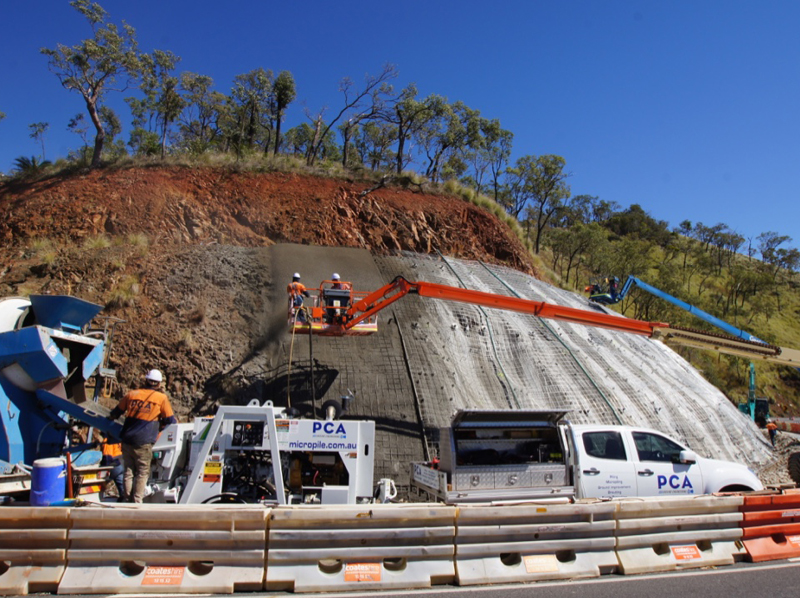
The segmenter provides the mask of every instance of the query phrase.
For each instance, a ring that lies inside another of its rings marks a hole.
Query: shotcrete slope
[[[447,426],[456,409],[567,409],[574,423],[622,423],[656,428],[676,437],[704,456],[735,460],[757,466],[768,461],[771,452],[759,431],[731,403],[672,350],[658,341],[620,332],[539,319],[535,317],[409,295],[381,313],[378,333],[368,337],[307,338],[280,332],[251,364],[287,362],[292,354],[292,370],[273,389],[292,395],[293,405],[310,414],[309,355],[313,354],[316,403],[351,393],[356,397],[350,415],[377,420],[376,477],[390,476],[405,484],[408,462],[436,454],[437,428]],[[294,271],[300,271],[307,286],[314,287],[336,270],[358,290],[372,290],[400,275],[410,280],[428,281],[592,310],[586,300],[511,269],[474,262],[407,254],[391,257],[374,257],[362,250],[280,245],[270,248],[273,286],[270,296],[271,331],[285,327],[286,303],[285,285]]]

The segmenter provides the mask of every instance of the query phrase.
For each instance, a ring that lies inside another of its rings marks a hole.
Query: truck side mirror
[[[693,451],[687,450],[682,450],[679,455],[679,462],[685,464],[692,464],[697,462],[697,455]]]

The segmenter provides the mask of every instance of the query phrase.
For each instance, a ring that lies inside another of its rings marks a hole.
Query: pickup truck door
[[[633,462],[628,456],[621,433],[617,431],[605,430],[576,432],[575,442],[579,445],[575,447],[577,454],[577,462],[576,466],[577,478],[576,484],[579,488],[581,497],[616,497],[636,495],[637,488]]]
[[[684,448],[665,436],[649,432],[632,431],[631,433],[636,450],[634,455],[638,492],[639,496],[683,495],[704,494],[704,489],[701,468],[697,463],[679,463],[679,454]]]

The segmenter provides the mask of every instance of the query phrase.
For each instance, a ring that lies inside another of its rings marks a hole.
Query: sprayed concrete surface
[[[377,421],[376,478],[389,476],[407,484],[408,462],[436,455],[437,429],[448,425],[456,409],[566,409],[573,423],[619,423],[654,428],[669,434],[704,456],[739,461],[757,469],[770,460],[771,451],[761,432],[679,355],[661,342],[627,333],[541,319],[533,316],[409,295],[380,313],[378,332],[368,337],[311,338],[279,332],[253,363],[266,363],[276,382],[272,387],[275,403],[284,404],[281,394],[307,415],[326,400],[351,393],[355,398],[349,415]],[[426,281],[592,310],[586,299],[510,269],[473,262],[408,254],[391,257],[374,257],[364,250],[291,245],[279,245],[268,249],[272,280],[269,330],[277,331],[286,325],[286,286],[295,270],[300,272],[307,287],[315,287],[334,272],[353,282],[356,290],[374,290],[401,274],[410,281]],[[315,384],[311,393],[312,358]]]

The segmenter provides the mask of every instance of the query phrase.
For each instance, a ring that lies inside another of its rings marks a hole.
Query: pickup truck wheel
[[[800,452],[795,452],[789,456],[788,461],[788,468],[789,474],[791,478],[796,484],[800,485]]]

